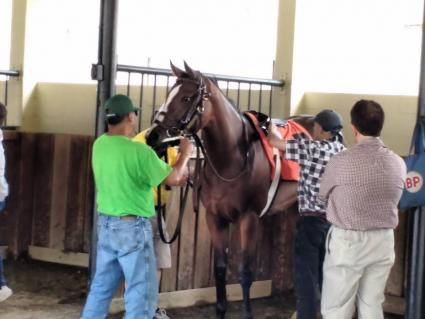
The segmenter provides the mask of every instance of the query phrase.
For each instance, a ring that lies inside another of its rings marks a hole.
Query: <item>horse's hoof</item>
[[[225,319],[225,313],[218,313],[217,311],[216,316],[216,318],[219,319]]]
[[[250,311],[248,311],[244,309],[243,311],[243,315],[242,318],[245,319],[253,319],[252,312]]]

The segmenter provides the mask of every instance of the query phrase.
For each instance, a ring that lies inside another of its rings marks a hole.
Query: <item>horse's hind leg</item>
[[[229,226],[228,222],[218,217],[207,212],[206,217],[209,230],[214,248],[214,271],[216,286],[216,294],[217,298],[216,307],[216,314],[218,319],[224,319],[227,308],[226,282],[227,260],[228,240],[229,236],[228,227]]]
[[[240,266],[240,283],[242,288],[243,296],[243,319],[249,319],[253,318],[252,316],[250,300],[250,288],[253,282],[252,265],[255,255],[257,240],[258,218],[256,214],[250,213],[243,216],[240,222],[241,250],[242,248],[242,262]]]

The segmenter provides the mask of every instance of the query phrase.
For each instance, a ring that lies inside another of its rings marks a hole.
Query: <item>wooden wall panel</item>
[[[169,292],[177,290],[177,270],[178,260],[179,238],[171,245],[171,250],[172,268],[163,270],[162,275],[160,290],[162,292]],[[179,204],[179,193],[176,188],[174,188],[170,195],[169,200],[166,211],[167,212],[166,219],[167,229],[170,236],[172,236],[174,231],[177,224],[178,216],[178,212],[176,208]]]
[[[207,226],[206,221],[206,213],[205,208],[201,205],[198,217],[196,231],[197,229],[196,235],[197,237],[195,251],[196,254],[195,259],[194,282],[194,288],[208,287],[211,279],[211,263],[212,255],[211,240]]]
[[[278,293],[284,293],[293,289],[293,275],[292,271],[293,265],[292,261],[293,251],[293,240],[296,221],[298,217],[298,213],[296,207],[294,207],[286,213],[267,217],[272,219],[272,223],[273,227],[269,230],[273,233],[271,262],[272,262],[270,275],[273,283],[273,290]]]
[[[34,196],[33,219],[33,237],[32,244],[35,246],[50,247],[50,216],[52,199],[51,196],[52,192],[53,170],[52,170],[54,158],[54,145],[55,136],[50,134],[38,134],[36,140],[36,147],[34,155]]]
[[[268,216],[261,219],[260,222],[257,249],[257,262],[256,275],[255,280],[263,280],[270,279],[271,263],[271,259],[273,252],[272,247],[273,241],[272,232],[268,231],[273,227],[272,219]]]
[[[7,176],[10,187],[7,210],[4,214],[0,215],[0,245],[7,245],[15,255],[27,251],[29,245],[77,253],[88,252],[90,247],[94,184],[91,166],[91,149],[93,137],[64,135],[5,132],[5,146],[7,161]],[[172,256],[172,268],[164,271],[161,286],[162,292],[214,286],[213,265],[213,252],[205,218],[206,214],[203,206],[199,215],[195,215],[192,210],[192,197],[190,193],[182,229],[182,237],[171,246]],[[293,289],[292,258],[293,237],[297,215],[296,209],[284,215],[267,216],[261,220],[255,259],[253,267],[255,280],[265,280],[272,279],[274,292],[286,292]],[[406,215],[400,215],[400,224],[396,232],[396,261],[389,279],[386,292],[396,296],[403,296],[404,290],[406,254],[407,226]],[[228,283],[238,283],[240,255],[239,232],[237,228],[232,227],[229,231],[230,243],[228,278]],[[169,232],[173,232],[177,223],[179,200],[179,189],[174,187],[167,210],[167,224]]]
[[[387,282],[386,291],[387,294],[395,296],[404,296],[405,289],[406,263],[406,259],[408,258],[408,254],[406,252],[407,243],[408,223],[408,217],[406,213],[399,213],[399,224],[395,231],[395,250],[396,254],[394,266],[392,268],[389,278]]]
[[[17,156],[16,162],[10,163],[7,164],[7,170],[12,169],[12,168],[18,170],[18,178],[14,181],[18,186],[18,192],[10,194],[10,200],[18,203],[17,211],[15,213],[19,216],[18,233],[16,238],[17,246],[15,250],[13,250],[13,254],[17,255],[23,252],[27,251],[29,245],[31,244],[33,231],[34,199],[35,186],[34,183],[35,169],[34,160],[36,148],[36,135],[28,133],[19,135],[20,147],[19,146],[20,151]]]
[[[68,185],[70,158],[70,154],[71,150],[70,146],[71,142],[71,135],[56,135],[54,143],[54,151],[53,172],[52,191],[51,195],[50,230],[49,248],[63,250],[64,248],[66,221],[66,213],[68,193]]]
[[[194,250],[195,238],[195,226],[196,216],[193,211],[192,197],[189,193],[187,200],[187,204],[185,210],[185,214],[183,219],[180,240],[179,247],[178,262],[177,285],[177,290],[185,290],[193,288],[194,268],[194,262],[195,254]],[[173,213],[175,214],[179,211],[177,210]]]
[[[13,164],[16,163],[19,155],[19,135],[15,132],[4,132],[4,136],[3,145],[5,150],[6,168],[6,179],[9,185],[9,195],[6,199],[6,209],[0,215],[0,245],[6,245],[10,247],[12,251],[17,251],[17,242],[19,219],[19,214],[16,213],[19,207],[19,201],[17,201],[18,185],[17,181],[19,172]]]
[[[86,198],[87,194],[86,189],[89,185],[87,185],[88,175],[91,166],[88,156],[91,139],[90,138],[82,136],[72,138],[69,166],[68,193],[66,211],[65,251],[83,252],[84,248],[84,241],[85,219],[91,213],[87,211]]]

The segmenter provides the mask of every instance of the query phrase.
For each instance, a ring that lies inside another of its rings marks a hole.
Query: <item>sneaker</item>
[[[6,286],[2,286],[0,289],[0,302],[4,301],[10,297],[13,293],[11,289],[10,288]]]
[[[165,310],[165,309],[158,308],[156,311],[155,315],[153,319],[170,319],[170,318],[167,314]]]

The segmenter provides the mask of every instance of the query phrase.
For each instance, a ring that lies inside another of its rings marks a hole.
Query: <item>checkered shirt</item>
[[[386,147],[381,139],[371,137],[360,142],[348,150],[333,157],[326,167],[322,180],[318,201],[328,205],[326,215],[328,221],[339,228],[347,230],[364,231],[379,229],[394,229],[398,223],[398,210],[397,206],[403,190],[406,176],[406,167],[404,161],[397,155]]]
[[[298,199],[299,211],[301,215],[312,213],[326,214],[326,208],[324,203],[316,201],[320,188],[320,182],[326,166],[332,156],[346,149],[342,142],[343,138],[341,132],[329,140],[313,141],[305,133],[295,134],[292,140],[286,140],[286,150],[285,155],[286,159],[298,162],[300,166],[300,178],[298,188]]]

